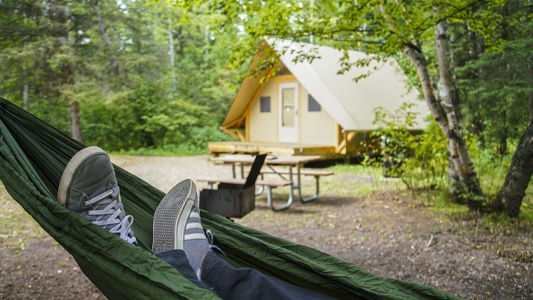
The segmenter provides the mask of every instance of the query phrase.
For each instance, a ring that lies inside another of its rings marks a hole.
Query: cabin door
[[[284,143],[298,143],[298,82],[287,82],[285,83],[280,83],[279,88],[279,127],[279,142]]]

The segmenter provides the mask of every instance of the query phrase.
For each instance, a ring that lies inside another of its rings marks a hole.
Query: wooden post
[[[83,143],[83,140],[81,128],[81,120],[80,115],[79,104],[77,101],[73,101],[70,106],[71,128],[71,132],[72,138],[76,140],[81,143]]]

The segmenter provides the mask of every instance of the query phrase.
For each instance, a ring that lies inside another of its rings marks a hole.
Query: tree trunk
[[[530,123],[520,140],[512,159],[511,165],[507,174],[504,184],[497,197],[497,203],[502,205],[505,213],[512,217],[517,217],[527,188],[533,174],[533,122]]]
[[[107,32],[103,17],[100,11],[97,0],[91,1],[91,6],[93,7],[100,32],[109,52],[112,65],[120,79],[126,82],[126,75],[123,69],[119,63],[118,57],[116,53],[116,50],[112,42],[112,41]]]
[[[448,197],[453,201],[460,204],[465,204],[465,203],[464,199],[460,195],[464,193],[464,191],[460,182],[460,178],[453,162],[450,156],[448,154]]]
[[[448,136],[449,130],[448,119],[435,92],[435,88],[430,76],[427,62],[421,49],[414,43],[409,43],[404,48],[404,52],[415,66],[421,83],[424,96],[432,114],[439,126],[446,136]],[[467,193],[464,187],[461,183],[457,169],[451,158],[450,152],[448,150],[449,164],[448,172],[449,184],[449,189],[448,193],[454,202],[459,202],[462,200],[459,195]]]
[[[404,46],[404,52],[415,66],[418,73],[424,96],[430,110],[440,128],[447,135],[448,131],[449,131],[447,119],[445,114],[434,91],[433,83],[429,74],[428,64],[422,51],[421,48],[414,43],[410,43]]]
[[[447,20],[442,20],[436,26],[435,30],[436,37],[437,55],[440,79],[439,84],[443,110],[445,111],[449,129],[447,134],[449,155],[457,171],[462,187],[466,193],[467,204],[471,210],[480,210],[482,205],[483,195],[480,183],[466,143],[463,137],[462,126],[462,115],[460,111],[460,98],[453,66],[453,53],[451,48],[449,27]]]
[[[175,93],[177,89],[177,82],[175,69],[174,46],[173,32],[172,25],[173,24],[172,19],[172,8],[170,2],[167,2],[168,14],[168,19],[169,41],[169,47],[170,63],[172,78],[172,92]]]
[[[73,139],[79,141],[77,142],[83,143],[83,140],[81,128],[81,122],[80,118],[79,103],[75,101],[70,104],[71,131],[71,134]]]
[[[467,204],[471,210],[480,210],[483,198],[483,193],[465,141],[462,134],[462,118],[459,105],[460,99],[453,67],[452,54],[449,35],[448,22],[445,20],[436,25],[437,51],[437,56],[439,60],[440,82],[440,95],[435,94],[436,89],[429,74],[428,65],[421,48],[414,43],[405,44],[404,52],[417,69],[425,99],[436,121],[448,139],[448,152],[449,158],[454,168],[448,171],[453,195],[466,195]]]

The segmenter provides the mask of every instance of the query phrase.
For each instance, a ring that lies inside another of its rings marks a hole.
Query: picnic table
[[[284,184],[280,184],[276,182],[263,180],[259,180],[255,183],[262,186],[275,187],[289,185],[289,197],[286,203],[278,207],[274,207],[272,201],[270,191],[268,197],[268,205],[275,211],[281,211],[289,208],[293,202],[295,190],[297,193],[297,197],[301,202],[305,203],[313,201],[317,199],[319,195],[319,176],[325,176],[332,175],[333,172],[318,170],[307,170],[302,168],[304,163],[320,159],[320,156],[271,156],[266,157],[263,169],[261,171],[262,174],[275,174],[282,178]],[[225,164],[231,164],[233,178],[237,178],[237,165],[240,166],[240,177],[245,179],[244,170],[244,166],[252,164],[255,158],[253,155],[238,154],[236,155],[229,155],[212,158],[212,161]],[[315,189],[315,194],[309,197],[303,198],[301,188],[301,175],[307,175],[314,176],[316,180]],[[273,167],[278,166],[287,167],[283,169]],[[258,194],[262,193],[263,189],[262,187]]]

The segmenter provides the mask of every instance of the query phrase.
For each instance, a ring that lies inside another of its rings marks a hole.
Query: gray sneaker
[[[70,210],[79,213],[94,224],[100,226],[117,235],[128,243],[136,244],[136,239],[131,228],[134,219],[130,215],[126,216],[120,197],[120,191],[115,176],[114,170],[109,157],[101,148],[92,146],[85,148],[80,151],[70,160],[65,169],[60,182],[58,192],[58,202]]]
[[[178,184],[169,191],[167,195],[162,199],[155,212],[153,220],[153,240],[152,249],[155,254],[169,250],[178,249],[184,250],[189,262],[200,280],[202,263],[207,253],[211,251],[213,238],[211,232],[208,230],[206,235],[201,224],[200,213],[198,206],[198,199],[195,183],[190,179],[186,179]]]

